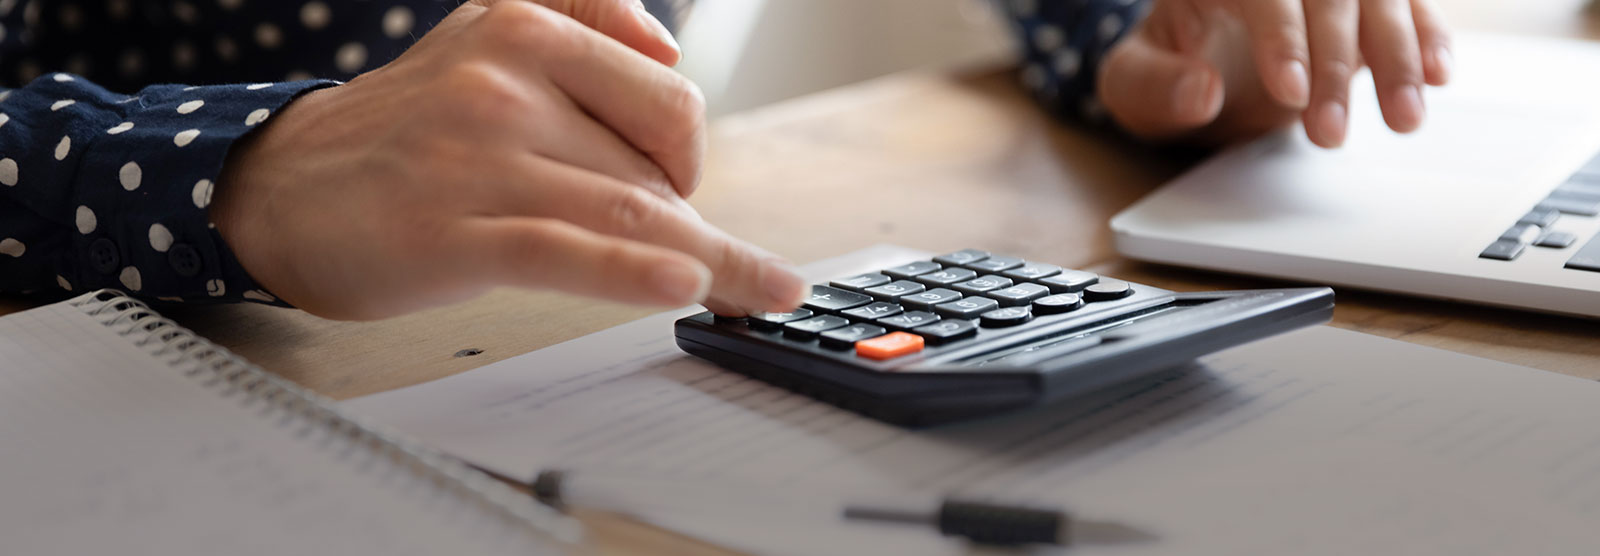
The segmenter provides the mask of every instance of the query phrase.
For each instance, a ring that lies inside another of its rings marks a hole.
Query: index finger
[[[529,183],[503,183],[483,200],[485,213],[516,217],[539,217],[560,219],[599,233],[669,248],[696,258],[710,270],[713,278],[707,307],[722,315],[741,315],[749,311],[785,311],[799,306],[810,289],[790,265],[771,253],[736,238],[655,195],[605,175],[530,155],[510,161],[514,165],[505,176],[537,176],[537,187]]]

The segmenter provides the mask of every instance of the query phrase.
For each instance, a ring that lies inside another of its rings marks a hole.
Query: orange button
[[[924,337],[904,332],[895,332],[880,337],[859,341],[855,344],[857,355],[874,360],[885,360],[921,351],[924,347]]]

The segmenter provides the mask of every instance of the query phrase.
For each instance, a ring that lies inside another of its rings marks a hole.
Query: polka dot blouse
[[[207,212],[228,148],[303,92],[332,85],[392,60],[458,5],[461,0],[0,0],[0,293],[58,296],[110,286],[149,299],[176,302],[251,301],[283,305],[247,275],[211,224]],[[1026,44],[1023,80],[1036,96],[1059,113],[1089,106],[1095,60],[1139,13],[1140,0],[1003,0]],[[674,29],[690,0],[646,0],[645,4]]]

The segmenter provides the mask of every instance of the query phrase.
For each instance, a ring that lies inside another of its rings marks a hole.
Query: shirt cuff
[[[303,92],[337,84],[324,80],[294,82],[188,87],[180,85],[151,86],[130,97],[111,93],[97,87],[70,89],[62,93],[87,96],[78,102],[93,127],[76,131],[87,136],[73,179],[75,260],[65,261],[60,285],[68,289],[119,288],[144,298],[173,302],[226,302],[247,301],[288,306],[251,279],[210,221],[209,208],[216,180],[232,146]]]

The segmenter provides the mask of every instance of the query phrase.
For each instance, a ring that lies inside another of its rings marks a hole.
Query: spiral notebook
[[[144,305],[114,292],[100,292],[0,318],[0,554],[446,554],[544,554],[561,552],[577,532],[570,522],[479,472],[346,415],[329,401],[261,370],[154,313]]]

